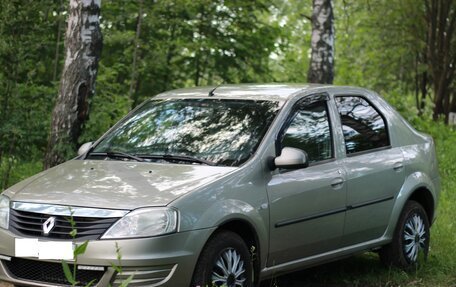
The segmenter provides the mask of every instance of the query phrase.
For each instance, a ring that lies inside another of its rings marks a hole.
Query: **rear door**
[[[340,115],[341,127],[344,135],[346,154],[344,165],[346,171],[347,201],[347,208],[343,244],[347,246],[378,238],[383,234],[387,226],[395,198],[403,183],[404,170],[403,165],[403,155],[400,148],[391,147],[388,129],[388,123],[378,108],[363,96],[335,96],[335,102]]]

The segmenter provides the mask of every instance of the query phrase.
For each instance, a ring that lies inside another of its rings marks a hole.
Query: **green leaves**
[[[73,274],[67,262],[66,261],[62,261],[62,265],[65,277],[69,283],[73,286],[75,286],[77,283],[75,278],[76,274]]]
[[[137,60],[137,83],[133,87],[133,95],[129,98],[129,89],[133,71],[133,55],[139,8],[138,1],[123,1],[105,0],[102,7],[101,21],[104,45],[97,80],[95,95],[91,100],[89,120],[83,128],[78,144],[96,139],[136,105],[162,91],[187,86],[245,82],[264,82],[273,81],[269,56],[278,49],[276,44],[282,31],[270,17],[269,7],[275,4],[271,0],[226,1],[190,0],[158,1],[144,5]],[[14,156],[18,163],[40,162],[48,143],[50,120],[55,100],[58,95],[58,80],[63,67],[65,53],[63,43],[65,32],[64,13],[67,8],[68,1],[37,0],[20,2],[3,1],[0,5],[0,81],[0,156]],[[23,177],[13,170],[7,173],[5,167],[0,174],[0,186],[9,186]],[[66,154],[68,159],[74,156],[78,147],[63,143],[57,148]],[[42,168],[35,165],[29,173],[37,172]]]
[[[74,251],[74,257],[76,258],[80,255],[84,254],[87,248],[89,241],[85,241],[83,244],[77,245]]]
[[[73,286],[76,286],[78,283],[76,278],[77,270],[77,262],[78,256],[79,256],[85,253],[88,245],[89,241],[85,241],[84,243],[76,245],[76,246],[73,252],[75,261],[73,265],[73,270],[72,270],[67,262],[63,260],[61,264],[64,272],[65,277],[69,283]],[[88,286],[92,285],[94,281],[92,281],[86,286]]]
[[[127,287],[132,280],[134,276],[135,275],[130,275],[127,279],[123,281],[119,287]]]

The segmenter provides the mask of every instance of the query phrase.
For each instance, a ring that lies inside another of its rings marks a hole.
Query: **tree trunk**
[[[421,78],[421,99],[420,110],[423,111],[426,105],[427,90],[427,86],[428,76],[426,71],[422,73]]]
[[[8,186],[9,184],[10,174],[15,160],[13,155],[13,150],[15,146],[16,142],[16,135],[13,135],[13,136],[10,142],[8,154],[9,154],[10,158],[7,159],[6,168],[6,169],[3,175],[3,182],[1,188],[1,190],[5,190]],[[1,161],[0,164],[1,166]]]
[[[415,95],[416,107],[418,110],[418,114],[420,114],[421,116],[422,111],[421,113],[420,96],[420,76],[418,67],[420,62],[419,57],[419,55],[418,52],[415,58]]]
[[[59,6],[58,15],[57,35],[56,46],[55,55],[53,72],[53,76],[52,80],[55,81],[56,81],[58,73],[58,66],[60,55],[60,48],[62,29],[62,25],[64,21],[62,18],[61,11],[62,13],[63,8],[61,9]],[[63,6],[63,5],[64,4],[60,5]]]
[[[425,8],[425,16],[427,28],[427,58],[434,95],[434,104],[433,117],[436,121],[440,116],[444,115],[446,124],[448,122],[448,114],[450,110],[450,98],[452,86],[454,82],[456,58],[455,50],[456,50],[455,40],[456,34],[456,1],[452,0],[424,0]]]
[[[415,69],[415,86],[416,106],[418,110],[418,114],[421,116],[426,106],[426,101],[428,85],[428,74],[427,70],[420,72],[420,66],[424,65],[428,65],[427,60],[427,52],[426,50],[422,52],[417,52],[416,58]]]
[[[169,43],[170,43],[167,49],[166,64],[166,72],[164,73],[164,77],[163,81],[164,85],[164,90],[168,90],[171,82],[172,80],[172,74],[173,72],[171,66],[171,62],[174,56],[175,50],[176,48],[175,41],[176,25],[173,23],[171,26],[171,30],[169,39]]]
[[[456,113],[456,93],[453,89],[452,96],[452,102],[450,110],[450,112]]]
[[[10,114],[10,105],[9,100],[14,97],[15,90],[18,83],[17,74],[18,74],[17,69],[17,65],[12,64],[10,69],[11,73],[9,77],[11,79],[6,81],[6,88],[4,92],[3,97],[2,107],[0,110],[1,111],[0,116],[0,123],[4,123],[9,116]],[[8,155],[7,151],[2,149],[2,145],[0,145],[0,164],[1,166],[3,156]],[[7,134],[11,134],[10,130]]]
[[[132,65],[131,79],[130,83],[129,94],[129,98],[132,99],[132,108],[137,107],[139,98],[137,94],[136,96],[138,86],[137,75],[137,63],[139,55],[140,39],[141,28],[143,13],[143,0],[138,0],[139,9],[138,14],[135,37],[134,42],[134,49]]]
[[[332,1],[330,0],[313,0],[312,26],[311,47],[311,58],[308,73],[308,82],[313,83],[332,84],[334,77],[334,19]]]
[[[203,76],[202,71],[201,73],[202,67],[201,69],[202,61],[202,56],[205,52],[205,49],[202,36],[200,36],[205,34],[205,23],[203,22],[207,21],[206,16],[206,12],[205,7],[202,3],[199,10],[200,14],[198,28],[198,36],[195,40],[199,42],[197,50],[195,54],[195,68],[194,83],[195,87],[200,85],[200,81]]]
[[[421,77],[421,101],[420,110],[423,111],[426,105],[427,90],[428,84],[428,74],[427,70],[426,70],[422,72]],[[422,54],[423,58],[423,64],[427,65],[427,54],[425,50]]]
[[[66,160],[76,148],[82,125],[88,119],[89,109],[89,102],[95,91],[95,83],[98,67],[98,62],[101,54],[102,46],[102,38],[99,20],[101,0],[70,0],[68,24],[66,33],[65,46],[66,55],[60,83],[59,92],[52,116],[51,131],[44,163],[44,167],[48,168],[58,164]]]

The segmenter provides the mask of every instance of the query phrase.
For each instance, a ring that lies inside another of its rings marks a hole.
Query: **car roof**
[[[156,96],[155,98],[209,98],[220,98],[241,99],[266,100],[287,101],[295,95],[301,92],[316,90],[322,90],[322,88],[332,89],[337,88],[343,88],[338,86],[315,84],[289,84],[269,83],[267,84],[231,84],[216,86],[212,86],[188,88],[178,89],[164,92]],[[346,87],[344,88],[357,89],[352,87]],[[213,90],[213,95],[209,96],[209,95]]]

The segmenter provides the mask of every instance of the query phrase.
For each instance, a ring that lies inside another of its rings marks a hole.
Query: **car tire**
[[[381,261],[388,266],[395,266],[405,270],[418,265],[421,260],[426,260],[429,249],[430,235],[429,221],[426,213],[423,207],[418,202],[410,200],[406,203],[399,218],[391,243],[381,248],[379,253]]]
[[[249,250],[244,241],[238,234],[230,231],[220,231],[213,236],[207,243],[200,256],[194,272],[191,287],[204,287],[209,286],[214,287],[218,286],[233,287],[253,287],[253,265],[251,256]]]

